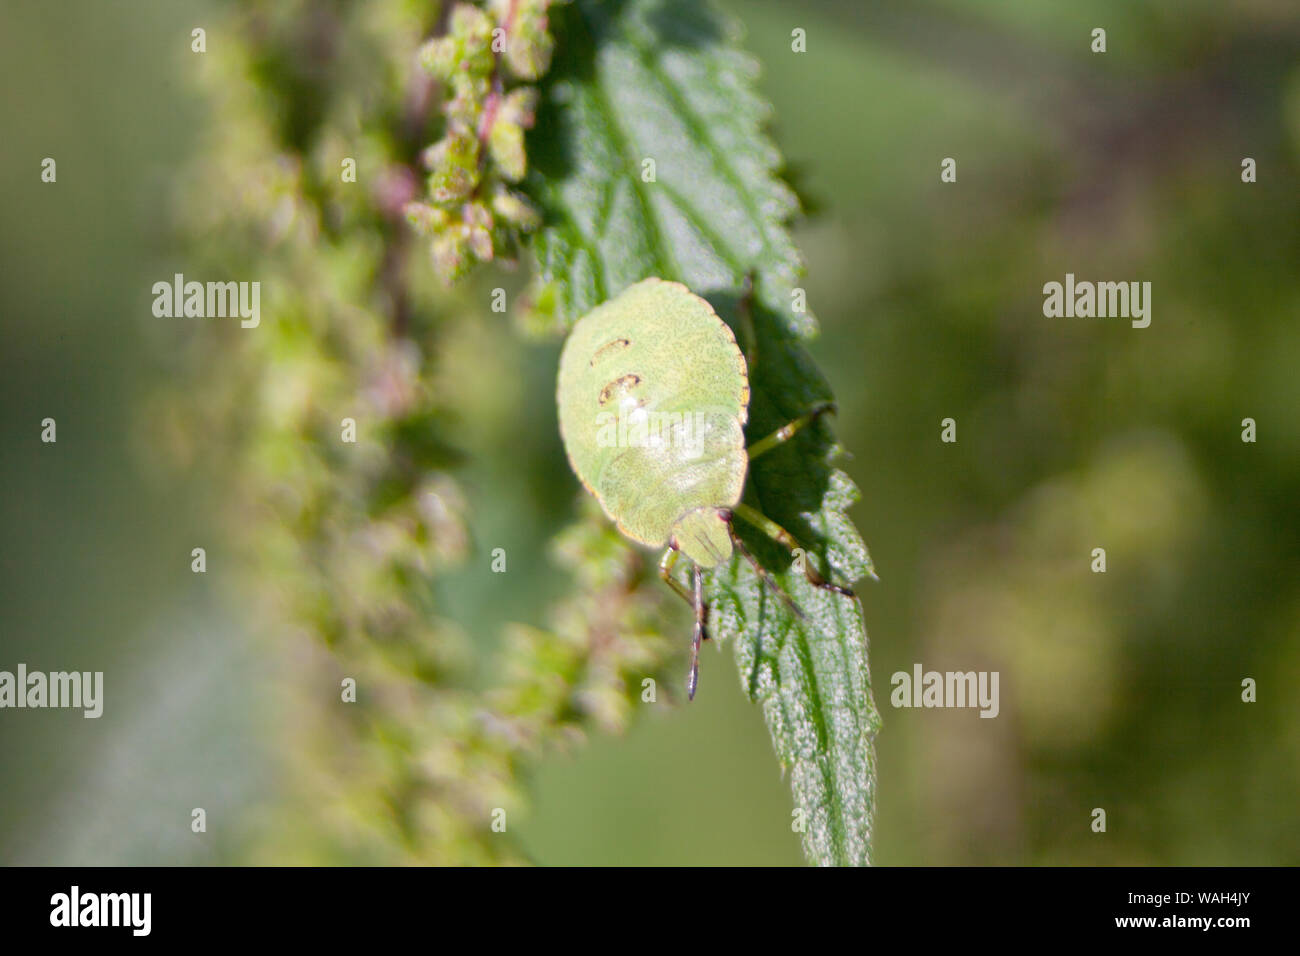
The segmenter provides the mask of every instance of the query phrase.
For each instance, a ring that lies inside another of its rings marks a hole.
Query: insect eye
[[[634,373],[629,373],[609,383],[602,388],[598,400],[599,405],[603,406],[616,396],[622,396],[640,384],[642,380],[640,376]]]

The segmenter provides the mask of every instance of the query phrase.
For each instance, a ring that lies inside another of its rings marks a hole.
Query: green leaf
[[[708,299],[733,327],[750,361],[752,397],[747,435],[752,443],[831,396],[801,342],[816,330],[812,315],[793,308],[800,261],[786,227],[798,204],[778,175],[779,156],[762,131],[768,108],[754,91],[755,64],[736,47],[737,29],[710,6],[693,0],[580,1],[554,10],[558,57],[542,89],[542,105],[529,143],[530,171],[525,185],[546,223],[531,243],[541,287],[535,298],[562,327],[646,275],[676,279]],[[734,638],[742,684],[763,710],[781,765],[790,775],[796,808],[804,811],[804,853],[818,864],[868,864],[874,789],[873,738],[880,721],[871,695],[862,609],[856,600],[813,588],[792,567],[790,554],[737,519],[737,531],[805,614],[801,621],[764,584],[742,557],[709,577],[712,636]],[[825,575],[845,585],[872,573],[869,556],[845,512],[858,494],[846,476],[829,464],[835,449],[824,417],[751,465],[745,500],[793,533]],[[746,275],[754,279],[752,323],[739,306]]]

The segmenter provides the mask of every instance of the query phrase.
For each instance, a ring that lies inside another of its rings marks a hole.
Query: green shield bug
[[[727,563],[736,547],[796,616],[801,612],[745,547],[731,524],[734,516],[742,518],[792,551],[798,544],[782,527],[741,501],[750,460],[784,442],[831,405],[819,406],[746,449],[745,434],[750,394],[747,362],[730,327],[719,318],[709,303],[678,283],[647,277],[582,317],[572,328],[561,354],[557,398],[561,435],[571,467],[623,535],[646,547],[667,547],[659,564],[660,576],[694,608],[695,621],[687,689],[692,700],[698,683],[698,652],[707,624],[701,571]],[[850,590],[825,581],[805,558],[803,570],[811,584],[852,597]],[[693,588],[688,590],[671,573],[681,554],[692,562]]]

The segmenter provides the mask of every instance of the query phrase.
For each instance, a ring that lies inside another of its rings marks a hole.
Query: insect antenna
[[[806,620],[806,616],[789,595],[771,575],[769,571],[762,566],[748,549],[734,529],[728,515],[727,525],[728,531],[734,545],[746,559],[762,581],[790,610],[800,621]]]

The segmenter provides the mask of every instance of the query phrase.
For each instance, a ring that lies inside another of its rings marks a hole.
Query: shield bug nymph
[[[561,354],[557,393],[560,429],[567,456],[577,476],[625,536],[645,547],[667,547],[659,564],[660,576],[693,607],[695,618],[687,689],[692,700],[697,686],[699,645],[707,637],[702,571],[727,563],[736,548],[796,615],[800,611],[741,542],[731,522],[738,516],[793,551],[797,541],[775,522],[741,502],[749,461],[783,443],[831,405],[819,405],[746,449],[744,432],[750,396],[747,362],[732,331],[707,302],[679,283],[648,277],[580,318],[571,331]],[[825,581],[806,559],[803,570],[811,584],[852,597],[851,590]],[[688,590],[671,573],[681,554],[692,562],[692,587]]]

